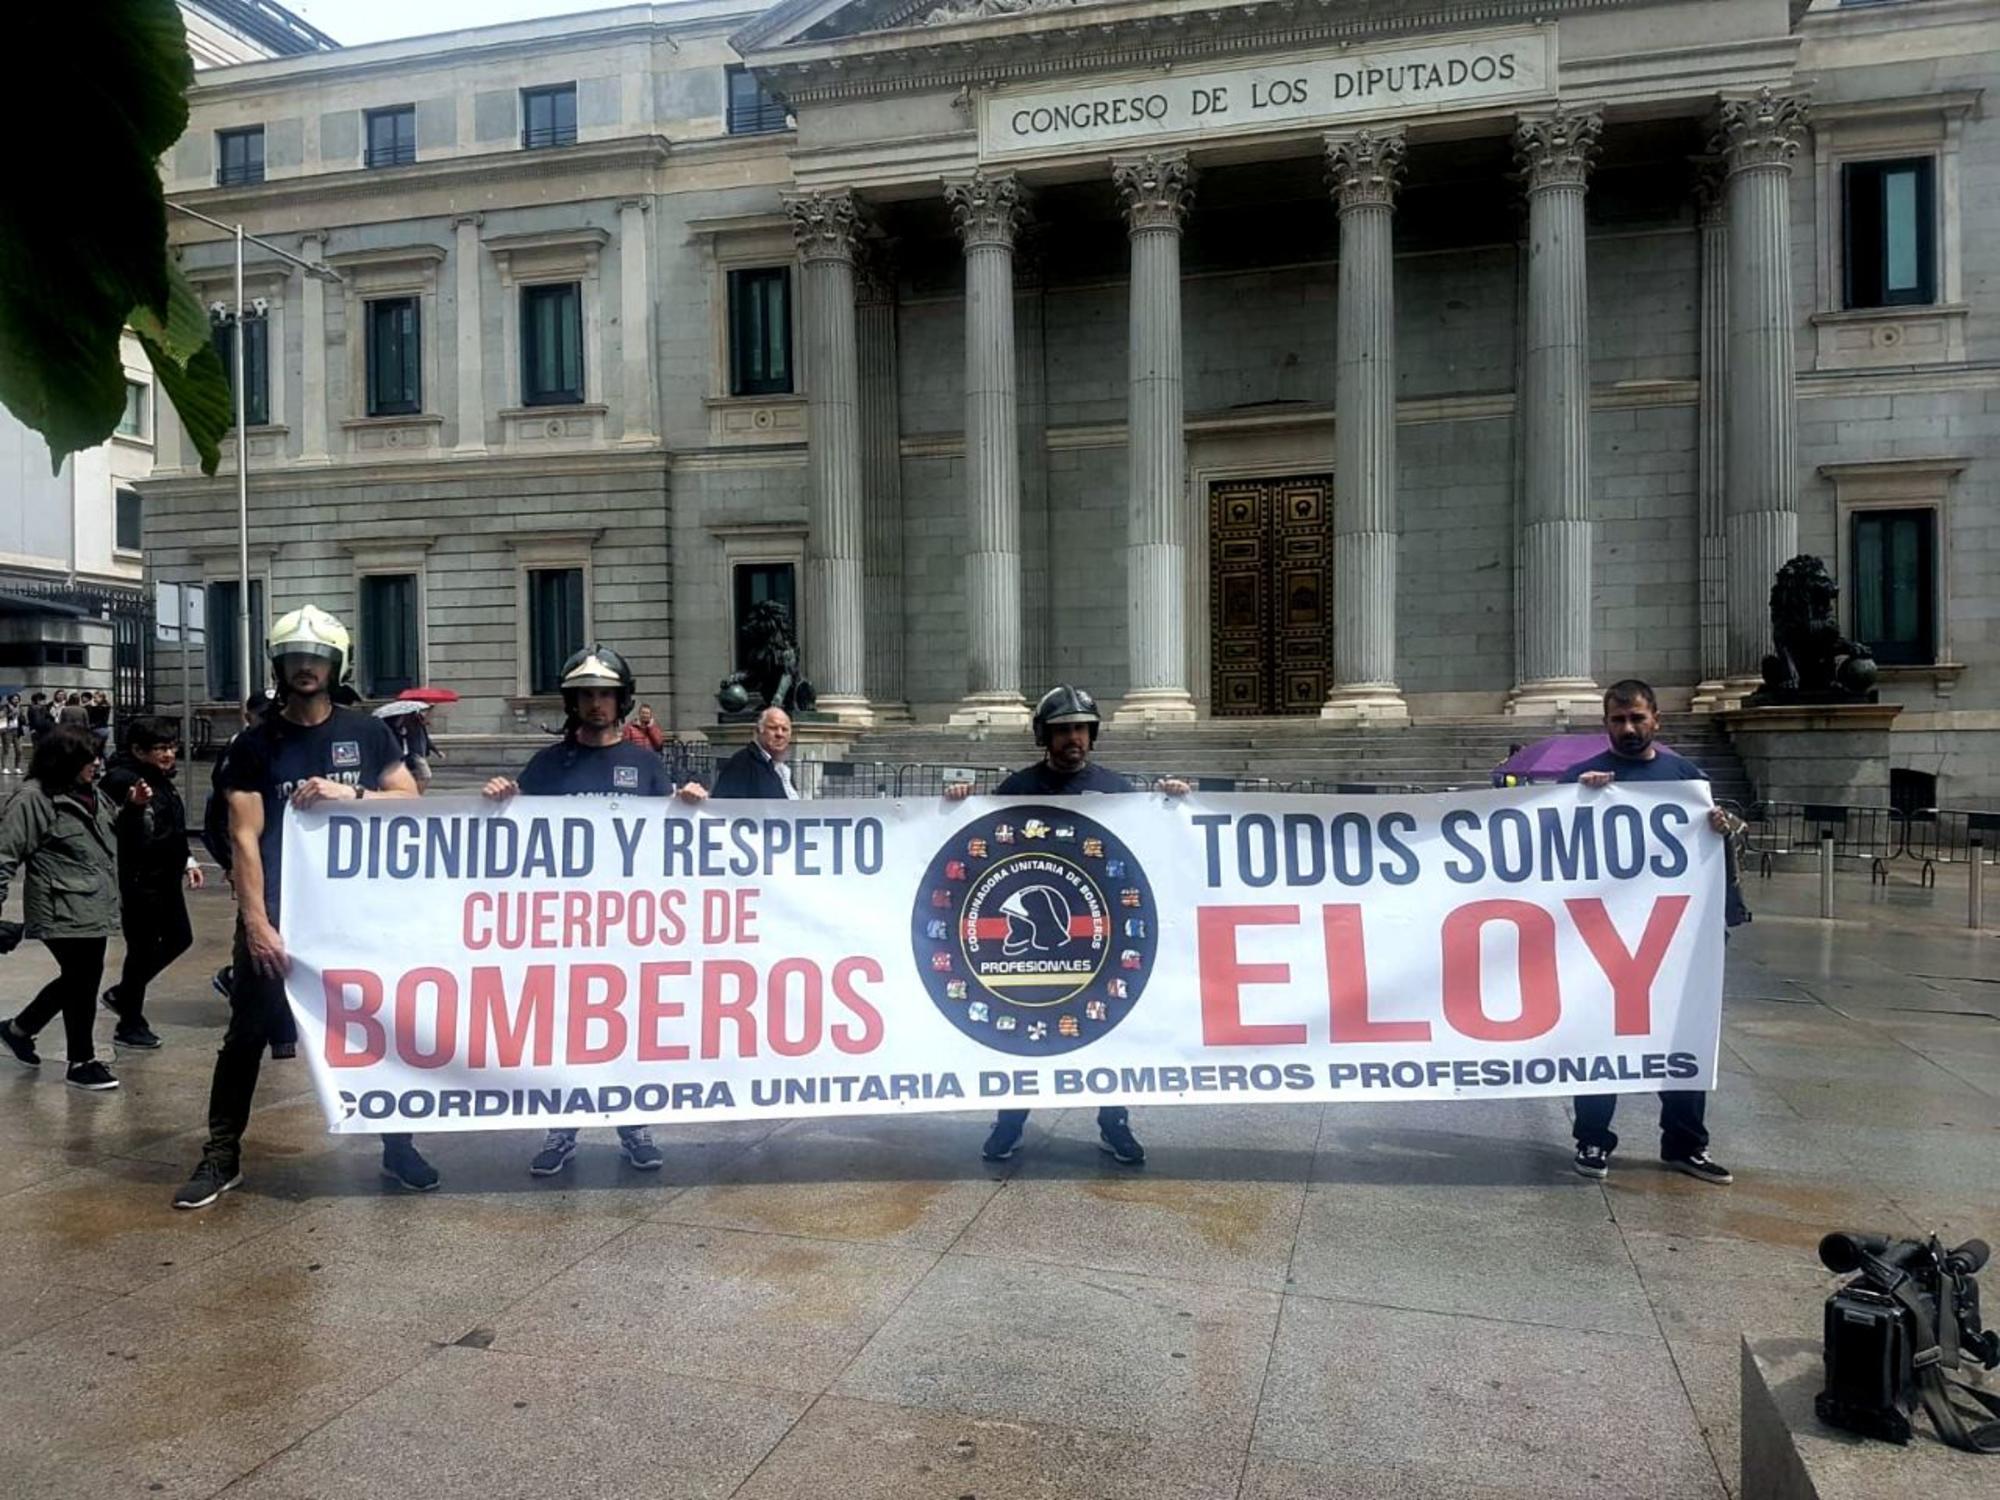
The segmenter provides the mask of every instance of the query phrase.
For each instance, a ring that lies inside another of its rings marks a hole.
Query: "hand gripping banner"
[[[290,957],[288,991],[323,1106],[335,1132],[485,1129],[1044,1106],[1467,1098],[1713,1088],[1721,1001],[1724,858],[1702,783],[1355,798],[1239,795],[704,804],[611,798],[385,801],[286,815],[281,929]]]

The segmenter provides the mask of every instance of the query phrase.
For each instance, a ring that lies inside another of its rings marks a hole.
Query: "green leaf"
[[[168,292],[164,320],[151,309],[142,305],[134,309],[128,321],[131,328],[160,346],[176,361],[185,364],[199,349],[212,346],[214,334],[207,312],[194,288],[177,263],[168,261]]]
[[[111,436],[123,412],[124,384],[119,335],[136,306],[150,309],[172,329],[165,207],[157,163],[187,128],[186,91],[193,78],[183,25],[175,0],[95,0],[87,6],[35,6],[11,16],[10,44],[18,58],[88,60],[62,68],[61,85],[43,96],[42,139],[62,146],[17,152],[9,161],[7,192],[0,194],[0,402],[47,440],[57,470],[70,453],[95,446]]]
[[[201,471],[213,477],[219,465],[221,443],[234,425],[234,400],[222,362],[212,345],[203,342],[184,364],[175,360],[169,349],[135,327],[135,332],[152,365],[157,382],[173,405],[183,428],[199,454]]]

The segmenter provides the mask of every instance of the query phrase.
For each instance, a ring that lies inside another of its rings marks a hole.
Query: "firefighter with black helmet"
[[[998,796],[1055,796],[1128,793],[1137,790],[1127,779],[1091,760],[1102,721],[1094,696],[1080,687],[1062,683],[1044,694],[1035,707],[1032,724],[1036,745],[1043,750],[1043,759],[1008,776],[993,791]],[[1101,1148],[1122,1165],[1143,1166],[1146,1153],[1130,1129],[1127,1109],[1108,1105],[1097,1112]],[[1000,1110],[981,1153],[988,1162],[1008,1159],[1019,1149],[1029,1110]],[[1168,778],[1156,781],[1153,789],[1171,796],[1185,796],[1192,788],[1183,780]],[[961,800],[972,793],[971,783],[955,783],[944,790],[948,800]]]
[[[563,739],[535,754],[518,778],[494,777],[482,789],[487,798],[500,801],[521,793],[538,796],[668,797],[675,791],[662,756],[647,746],[624,739],[623,723],[637,697],[634,674],[620,652],[595,643],[574,654],[564,664],[559,682],[566,713]],[[579,1131],[573,1127],[549,1130],[528,1169],[534,1176],[552,1176],[562,1171],[573,1157]],[[619,1126],[620,1153],[631,1166],[641,1170],[658,1170],[665,1159],[645,1126]]]
[[[234,741],[218,774],[218,789],[226,795],[231,876],[238,907],[229,1020],[214,1070],[209,1106],[209,1134],[200,1164],[172,1201],[178,1209],[203,1209],[241,1182],[240,1155],[264,1047],[288,1013],[284,979],[290,961],[279,928],[283,809],[367,798],[415,799],[419,794],[397,739],[384,722],[334,701],[352,661],[350,636],[340,620],[310,604],[283,616],[268,633],[267,650],[278,694],[276,707]],[[438,1174],[417,1151],[409,1134],[383,1135],[382,1171],[405,1188],[426,1192],[438,1186]]]

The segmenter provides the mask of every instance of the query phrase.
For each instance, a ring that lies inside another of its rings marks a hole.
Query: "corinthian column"
[[[1186,683],[1185,616],[1186,551],[1185,468],[1180,255],[1182,226],[1193,197],[1194,176],[1185,153],[1158,153],[1113,162],[1113,180],[1125,204],[1131,255],[1129,332],[1127,611],[1128,688],[1115,719],[1191,721],[1196,715]]]
[[[618,204],[619,224],[622,442],[645,446],[657,442],[653,371],[651,271],[645,218],[650,205],[647,199],[625,199]]]
[[[1030,714],[1021,692],[1021,505],[1019,484],[1017,386],[1014,335],[1014,244],[1025,213],[1026,194],[1014,173],[981,173],[945,184],[945,195],[965,250],[965,465],[967,489],[967,540],[965,583],[968,689],[951,723],[1026,722]]]
[[[301,457],[305,462],[322,463],[328,461],[326,367],[326,327],[324,305],[324,284],[314,275],[301,277],[302,320],[301,357]],[[307,263],[318,264],[323,259],[326,236],[322,231],[302,236],[300,255]]]
[[[457,425],[455,451],[466,456],[486,453],[485,396],[483,381],[480,216],[475,214],[454,219],[454,251]],[[361,336],[357,330],[349,329],[347,336],[351,339]]]
[[[903,509],[900,482],[900,437],[895,279],[887,256],[877,248],[857,263],[857,338],[859,377],[859,412],[865,521],[864,568],[867,618],[865,684],[877,722],[909,722],[904,679],[902,580]]]
[[[1393,201],[1406,156],[1401,131],[1364,131],[1325,140],[1330,182],[1338,206],[1340,231],[1336,367],[1336,457],[1334,475],[1334,683],[1321,717],[1346,722],[1408,722],[1408,711],[1396,681],[1395,647],[1399,529],[1397,510]]]
[[[1698,167],[1696,194],[1700,247],[1698,466],[1700,539],[1699,568],[1700,681],[1691,704],[1697,711],[1712,710],[1724,701],[1728,656],[1728,550],[1726,520],[1726,423],[1728,303],[1726,181],[1720,161],[1708,160]]]
[[[818,709],[843,721],[861,724],[873,722],[865,690],[863,496],[858,397],[855,252],[862,219],[855,198],[845,190],[789,194],[785,199],[803,267],[803,303],[808,404],[809,507],[806,570],[808,624],[804,666],[818,689]]]
[[[1558,717],[1571,705],[1594,700],[1591,564],[1593,537],[1588,456],[1590,401],[1587,343],[1585,183],[1602,124],[1598,113],[1560,112],[1520,122],[1515,137],[1516,156],[1526,183],[1529,210],[1528,297],[1521,418],[1525,455],[1522,539],[1524,623],[1519,680],[1508,705],[1511,714]]]
[[[1769,645],[1768,597],[1775,573],[1797,551],[1795,377],[1791,322],[1789,183],[1792,162],[1808,120],[1803,99],[1776,95],[1767,88],[1752,98],[1723,103],[1714,146],[1726,163],[1728,381],[1724,440],[1726,532],[1729,558],[1727,672],[1739,685],[1754,683]]]

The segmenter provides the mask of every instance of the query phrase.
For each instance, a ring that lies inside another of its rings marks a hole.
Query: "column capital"
[[[454,217],[452,221],[455,230],[469,227],[476,230],[484,226],[484,214],[475,212]]]
[[[1595,110],[1578,111],[1559,109],[1550,114],[1520,119],[1513,139],[1517,165],[1530,193],[1553,187],[1583,186],[1597,151],[1603,115]]]
[[[849,190],[836,190],[789,193],[782,196],[783,206],[790,220],[796,244],[804,261],[830,260],[851,262],[855,260],[859,240],[868,223],[861,206]]]
[[[856,306],[876,306],[892,304],[896,296],[896,269],[893,257],[888,247],[882,243],[871,242],[865,244],[855,257],[856,289]]]
[[[650,211],[651,205],[651,199],[644,197],[627,197],[618,200],[616,204],[617,209],[622,213],[627,210],[635,210],[642,213]]]
[[[1112,160],[1112,179],[1124,202],[1129,232],[1135,234],[1156,229],[1179,233],[1194,196],[1196,176],[1186,153],[1149,153],[1139,156]]]
[[[1340,210],[1366,206],[1392,206],[1404,170],[1406,154],[1405,134],[1399,129],[1365,130],[1349,133],[1330,133],[1323,138],[1329,186]]]
[[[1779,95],[1767,86],[1750,97],[1724,100],[1718,113],[1711,149],[1723,158],[1730,174],[1761,168],[1788,169],[1809,123],[1810,113],[1805,95]]]
[[[1028,195],[1015,172],[981,172],[968,177],[945,181],[944,192],[957,231],[967,250],[980,246],[1011,248],[1027,217]]]
[[[1728,171],[1724,160],[1716,155],[1697,158],[1695,172],[1694,193],[1698,224],[1705,229],[1726,225],[1726,186]]]

